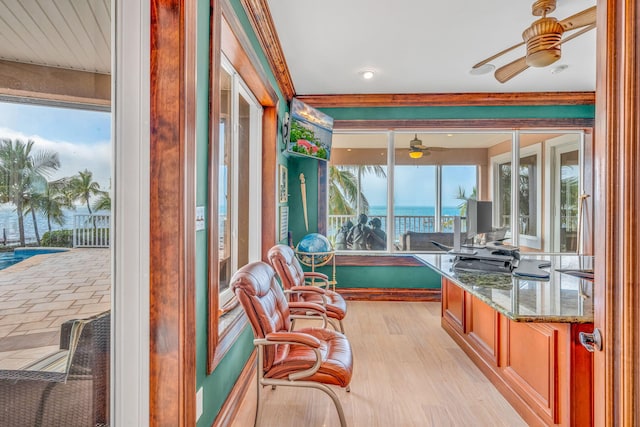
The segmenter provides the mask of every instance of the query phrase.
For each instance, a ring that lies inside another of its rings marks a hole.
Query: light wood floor
[[[354,353],[354,372],[350,393],[338,387],[334,388],[341,400],[349,427],[504,426],[527,426],[523,420],[440,326],[440,303],[375,302],[349,301],[345,328]],[[320,390],[286,387],[280,387],[275,390],[266,387],[262,427],[290,427],[339,426],[339,419],[330,398]],[[255,381],[242,403],[234,426],[253,426],[256,394]]]

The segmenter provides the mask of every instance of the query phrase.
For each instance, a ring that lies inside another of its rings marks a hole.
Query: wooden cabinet
[[[578,342],[578,332],[592,330],[592,324],[518,322],[511,320],[453,282],[442,278],[442,326],[530,425],[591,426],[593,421],[592,386],[593,371],[592,356]]]

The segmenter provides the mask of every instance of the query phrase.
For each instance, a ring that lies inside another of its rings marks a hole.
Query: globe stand
[[[335,251],[315,252],[308,252],[300,251],[296,249],[295,252],[297,258],[303,265],[311,267],[311,271],[315,273],[315,268],[327,265],[330,261],[332,264],[332,277],[328,284],[334,292],[337,283],[336,279],[335,258]],[[315,280],[313,277],[311,284],[315,284]],[[317,262],[315,261],[319,258],[321,261]]]

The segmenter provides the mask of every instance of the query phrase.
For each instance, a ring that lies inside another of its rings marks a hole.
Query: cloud
[[[34,141],[34,151],[45,150],[58,153],[61,166],[52,176],[48,177],[49,181],[75,175],[80,171],[87,169],[93,173],[93,180],[100,184],[101,189],[108,190],[110,185],[111,169],[111,145],[110,141],[98,142],[90,144],[80,144],[63,141],[54,141],[35,135],[27,135],[21,132],[5,128],[0,128],[0,138],[19,139],[26,141],[30,139]]]

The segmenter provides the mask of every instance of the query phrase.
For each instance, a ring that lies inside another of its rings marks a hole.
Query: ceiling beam
[[[324,95],[295,95],[298,99],[317,108],[346,107],[366,107],[431,106],[512,106],[525,105],[529,106],[546,105],[586,105],[595,104],[595,92],[514,92],[512,93],[436,93],[414,94],[346,94]]]
[[[287,101],[291,99],[295,94],[294,86],[282,48],[266,0],[240,0],[248,16],[254,31],[265,54],[280,89]]]
[[[111,101],[111,75],[89,72],[0,60],[0,95],[14,97],[36,99],[63,103],[92,105],[97,106],[109,106]]]

